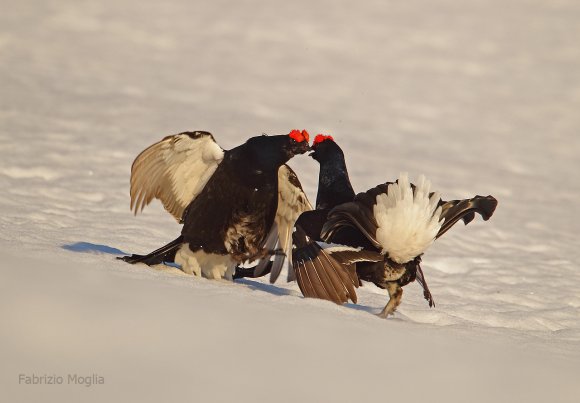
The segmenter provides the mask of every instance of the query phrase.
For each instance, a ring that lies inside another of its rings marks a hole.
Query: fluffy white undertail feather
[[[183,244],[175,255],[175,263],[181,266],[182,271],[185,273],[217,280],[224,279],[232,281],[236,263],[229,255],[222,255],[207,253],[201,250],[195,252],[191,251],[188,244]]]
[[[422,174],[418,179],[414,192],[410,184],[407,173],[401,173],[398,182],[389,185],[387,193],[378,195],[373,213],[378,224],[376,238],[382,246],[382,254],[388,254],[391,259],[398,263],[406,263],[424,252],[433,242],[442,224],[440,220],[442,209],[437,206],[441,196],[436,192],[429,198],[431,184]]]

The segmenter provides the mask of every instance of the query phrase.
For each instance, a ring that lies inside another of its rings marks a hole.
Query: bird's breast
[[[250,213],[246,212],[241,212],[233,215],[231,222],[226,231],[224,239],[224,245],[227,251],[239,261],[251,260],[256,256],[260,255],[262,251],[262,247],[268,231],[267,224],[265,219],[264,210],[259,208],[254,210]]]

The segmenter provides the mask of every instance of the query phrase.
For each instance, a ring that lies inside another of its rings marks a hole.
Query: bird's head
[[[320,163],[322,163],[333,160],[337,158],[345,158],[342,150],[334,140],[332,136],[318,134],[315,138],[311,149],[313,152],[309,154],[312,158],[316,160]]]
[[[309,133],[305,130],[300,131],[298,130],[292,130],[288,135],[288,142],[286,148],[289,153],[293,156],[299,154],[303,154],[306,152],[311,150],[309,143],[310,138]]]
[[[273,167],[278,167],[285,163],[296,155],[304,153],[311,150],[309,143],[309,133],[305,130],[292,130],[288,135],[277,135],[271,136],[265,135],[254,137],[248,140],[248,149],[251,153],[254,161],[265,168]]]

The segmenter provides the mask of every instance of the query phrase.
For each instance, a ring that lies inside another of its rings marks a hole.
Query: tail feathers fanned
[[[346,303],[349,299],[356,303],[357,297],[355,289],[359,284],[355,273],[349,270],[342,265],[328,253],[323,250],[318,243],[309,238],[298,225],[293,235],[293,243],[295,248],[292,253],[292,262],[298,284],[301,291],[306,298],[316,298],[328,300],[339,304]],[[356,279],[356,282],[353,281],[353,275]]]
[[[407,174],[402,173],[396,183],[389,184],[386,192],[378,194],[373,209],[373,213],[378,225],[376,233],[376,238],[381,245],[382,252],[398,263],[406,263],[423,253],[433,242],[441,226],[440,219],[441,209],[438,205],[440,200],[439,193],[430,193],[431,183],[422,175],[418,178],[416,186],[410,183]]]

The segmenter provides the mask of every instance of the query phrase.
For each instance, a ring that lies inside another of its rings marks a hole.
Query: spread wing
[[[181,222],[184,211],[191,202],[203,189],[224,157],[224,151],[215,141],[211,133],[200,131],[182,133],[166,137],[162,140],[152,145],[139,154],[133,163],[131,171],[131,208],[136,214],[140,211],[155,198],[160,200],[165,208],[177,221]]]
[[[286,256],[289,260],[289,267],[288,280],[290,281],[294,279],[291,254],[292,248],[292,232],[296,221],[303,212],[312,210],[312,206],[307,197],[295,172],[287,165],[282,165],[278,172],[278,206],[275,218],[275,224],[273,226],[266,242],[266,248],[271,249],[278,248],[283,250],[285,255],[276,255],[273,262],[262,260],[255,269],[255,275],[258,276],[262,274],[266,268],[271,268],[270,273],[270,282],[274,283],[280,275]]]

